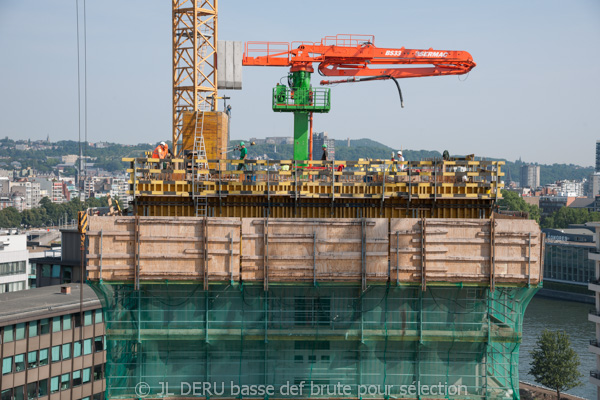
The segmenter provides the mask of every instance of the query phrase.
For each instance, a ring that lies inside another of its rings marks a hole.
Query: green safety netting
[[[91,283],[103,302],[107,332],[107,398],[171,397],[290,398],[518,398],[518,354],[525,308],[537,289],[524,287],[497,287],[492,291],[485,287],[429,286],[423,292],[419,286],[374,285],[363,292],[359,286],[344,284],[321,284],[317,286],[287,285],[271,285],[267,292],[262,285],[212,285],[205,291],[202,284],[177,283],[143,284],[137,291],[132,284],[103,283]]]

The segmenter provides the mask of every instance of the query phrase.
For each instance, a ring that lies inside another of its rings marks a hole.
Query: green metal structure
[[[307,71],[297,71],[289,73],[288,77],[289,87],[284,85],[277,85],[273,90],[273,98],[272,107],[275,112],[294,112],[294,160],[309,160],[309,123],[310,113],[326,113],[330,111],[330,89],[314,88],[311,85],[311,73]]]

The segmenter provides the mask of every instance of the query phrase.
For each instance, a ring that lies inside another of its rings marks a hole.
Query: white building
[[[23,212],[23,210],[32,208],[32,191],[31,182],[10,182],[10,188],[11,192],[17,193],[19,197],[22,197],[24,202],[22,208],[18,210]]]
[[[29,267],[28,262],[27,239],[25,234],[18,234],[15,229],[10,231],[5,231],[0,234],[0,293],[11,292],[28,289],[28,275]]]
[[[129,184],[127,179],[123,178],[112,178],[110,195],[114,198],[117,197],[124,202],[128,201],[128,196],[127,192],[129,188]]]
[[[52,193],[50,198],[53,203],[61,203],[65,202],[65,200],[63,196],[63,191],[62,189],[63,183],[59,181],[55,181],[53,182],[52,183]]]
[[[581,197],[585,196],[584,189],[586,181],[585,180],[581,181],[575,181],[563,180],[557,182],[558,190],[558,196],[571,197]]]
[[[77,163],[79,157],[77,156],[79,155],[70,154],[72,155],[67,155],[61,156],[61,159],[63,164],[74,165]]]

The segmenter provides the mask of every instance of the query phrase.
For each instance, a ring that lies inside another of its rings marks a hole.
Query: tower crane
[[[272,107],[275,112],[294,112],[294,160],[309,160],[309,126],[314,112],[325,113],[330,111],[330,90],[325,88],[312,88],[311,77],[314,72],[313,64],[318,63],[317,72],[326,77],[346,77],[340,80],[321,80],[321,85],[337,83],[392,79],[398,87],[402,102],[402,95],[396,79],[403,78],[465,74],[476,66],[470,54],[465,51],[435,50],[431,49],[379,48],[374,45],[374,35],[354,35],[342,34],[323,38],[320,42],[247,42],[242,62],[244,66],[290,67],[287,85],[277,85],[273,90]]]

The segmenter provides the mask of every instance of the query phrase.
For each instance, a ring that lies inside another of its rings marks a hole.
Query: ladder
[[[193,198],[195,209],[195,215],[205,217],[207,216],[207,201],[206,197],[203,193],[205,189],[204,181],[208,179],[208,175],[205,171],[209,169],[207,158],[203,133],[205,111],[196,111],[194,133],[194,142],[192,156],[192,176]],[[199,118],[199,113],[201,113],[201,118]]]

